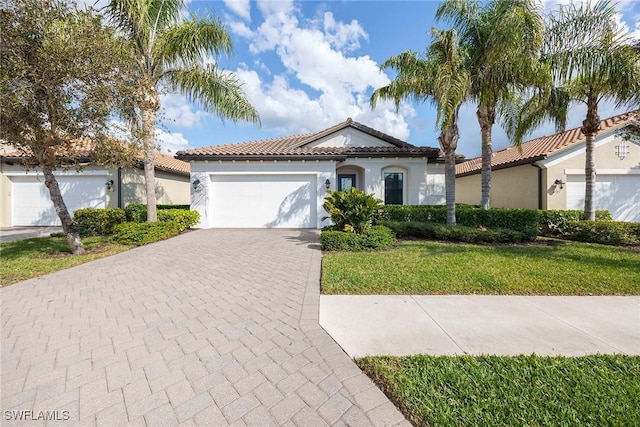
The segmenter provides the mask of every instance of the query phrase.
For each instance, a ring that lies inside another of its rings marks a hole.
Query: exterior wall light
[[[199,179],[195,179],[192,183],[193,189],[196,190],[199,186],[201,182]]]
[[[556,179],[554,183],[554,185],[555,185],[561,189],[563,189],[566,182],[565,182],[560,179]]]
[[[107,180],[105,184],[107,188],[108,191],[113,191],[114,180],[110,179],[111,180]]]
[[[331,185],[331,183],[329,179],[326,179],[325,184],[326,189],[329,190]]]

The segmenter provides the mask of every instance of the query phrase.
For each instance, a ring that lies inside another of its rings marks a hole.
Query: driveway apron
[[[89,426],[242,425],[409,425],[395,407],[318,324],[320,253],[317,232],[301,230],[216,230],[196,230],[178,237],[17,284],[2,289],[2,425],[85,425]]]

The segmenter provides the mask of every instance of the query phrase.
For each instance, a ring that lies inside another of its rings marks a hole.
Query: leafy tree
[[[352,187],[344,191],[329,191],[322,208],[330,215],[322,220],[330,218],[333,223],[336,230],[349,232],[357,234],[362,234],[371,227],[376,220],[380,219],[383,212],[384,207],[381,200],[375,198],[374,196]]]
[[[130,117],[134,132],[141,139],[144,152],[144,168],[146,187],[147,221],[157,220],[154,164],[156,115],[161,106],[159,95],[162,91],[178,92],[186,95],[190,100],[199,102],[204,108],[215,113],[220,117],[234,120],[259,121],[258,113],[246,99],[241,89],[241,84],[233,74],[219,69],[209,56],[232,52],[232,40],[219,19],[193,16],[189,19],[185,18],[186,10],[184,0],[110,0],[105,9],[111,20],[128,39],[135,54],[138,93],[137,114]]]
[[[640,101],[640,54],[617,23],[615,7],[606,0],[594,3],[561,5],[558,14],[550,15],[543,55],[543,59],[550,67],[555,85],[550,88],[541,87],[523,107],[515,137],[518,141],[531,129],[548,120],[554,121],[559,132],[565,129],[570,104],[576,102],[585,103],[587,110],[581,129],[586,143],[584,219],[595,220],[595,138],[599,132],[601,119],[598,113],[599,103],[604,100],[614,101],[620,106],[624,105],[637,106]]]
[[[64,201],[54,171],[64,161],[74,163],[79,149],[93,148],[97,152],[109,153],[114,146],[106,134],[113,111],[119,106],[118,102],[128,99],[126,91],[126,57],[112,30],[102,26],[100,17],[89,11],[74,10],[62,1],[16,0],[0,9],[0,25],[2,29],[0,83],[0,108],[1,136],[5,143],[26,154],[28,159],[26,167],[41,167],[53,204],[73,253],[80,254],[84,252],[82,241],[73,226],[72,220]]]
[[[476,0],[444,0],[437,10],[436,14],[437,18],[450,21],[458,32],[462,44],[467,52],[468,61],[464,68],[468,71],[471,81],[470,97],[477,105],[476,113],[481,132],[482,148],[482,191],[481,204],[484,209],[488,209],[490,205],[492,142],[492,130],[497,117],[502,117],[508,124],[513,122],[513,112],[518,102],[520,93],[530,87],[545,84],[547,73],[542,72],[539,57],[544,37],[544,20],[538,4],[535,0],[494,0],[487,2]]]
[[[406,51],[385,61],[380,68],[393,68],[397,73],[396,78],[388,85],[375,90],[370,100],[373,108],[379,99],[393,99],[397,109],[402,99],[412,99],[432,102],[437,107],[437,125],[440,131],[439,142],[445,156],[445,195],[447,210],[447,223],[456,224],[455,209],[455,152],[459,135],[458,124],[459,108],[469,94],[470,78],[468,71],[464,68],[466,59],[460,48],[458,38],[455,30],[444,31],[432,29],[433,41],[427,51],[426,58],[421,58],[416,52]]]

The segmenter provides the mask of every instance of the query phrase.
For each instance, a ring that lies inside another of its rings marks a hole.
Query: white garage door
[[[32,176],[24,177],[17,176],[12,178],[12,226],[59,226],[60,222],[50,197],[48,188],[44,185],[44,178]],[[101,208],[106,207],[106,196],[105,177],[85,176],[80,177],[56,176],[66,205],[71,215],[75,210],[86,207]]]
[[[640,175],[602,175],[598,174],[596,180],[595,196],[596,198],[596,209],[601,210],[609,210],[614,220],[623,221],[640,222]],[[583,176],[575,175],[577,176],[568,175],[567,186],[567,209],[584,209],[585,180]]]
[[[212,226],[218,228],[316,228],[317,219],[316,180],[315,176],[304,175],[226,175],[212,177],[210,197],[210,206],[212,214]]]

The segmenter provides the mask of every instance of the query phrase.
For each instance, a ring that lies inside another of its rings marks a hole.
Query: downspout
[[[546,156],[530,164],[538,169],[538,209],[541,210],[543,209],[543,169],[547,169],[546,168],[538,164],[538,161],[546,159]]]
[[[122,191],[122,168],[118,166],[117,175],[117,187],[118,191],[117,198],[118,208],[122,209],[124,208],[123,204]]]

